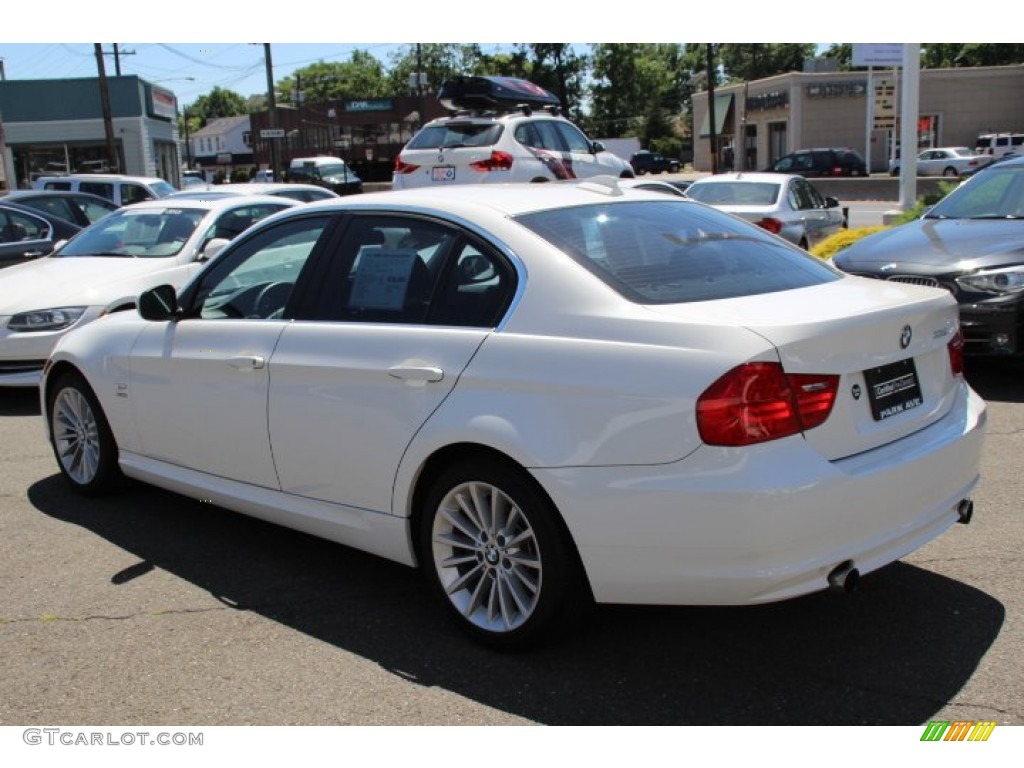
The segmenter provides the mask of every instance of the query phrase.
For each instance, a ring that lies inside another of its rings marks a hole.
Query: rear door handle
[[[27,251],[22,253],[22,257],[27,258],[34,258],[43,256],[45,252],[41,250],[35,250],[33,251]]]
[[[443,379],[443,370],[434,366],[404,366],[401,365],[388,368],[388,374],[393,377],[414,385],[440,381]]]
[[[265,360],[262,356],[252,355],[242,355],[227,358],[226,362],[231,366],[240,370],[251,370],[262,369],[265,364]]]

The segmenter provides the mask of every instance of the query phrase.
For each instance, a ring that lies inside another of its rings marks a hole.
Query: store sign
[[[761,111],[775,109],[783,109],[788,107],[789,95],[788,91],[774,91],[768,93],[760,94],[748,97],[745,103],[745,108],[747,112],[754,111]]]
[[[217,164],[232,164],[232,157],[231,153],[218,153],[216,156],[216,160]]]
[[[391,99],[379,99],[377,100],[362,100],[346,101],[344,107],[346,112],[390,111],[393,107]]]
[[[861,96],[865,95],[867,91],[866,79],[856,81],[845,81],[827,82],[809,85],[807,87],[807,96],[814,98],[825,98],[838,97]]]
[[[874,99],[873,126],[874,130],[895,130],[897,114],[896,105],[896,82],[894,77],[882,76],[873,81]]]
[[[871,67],[875,66],[882,67],[902,66],[904,45],[897,43],[870,44],[866,43],[853,43],[852,48],[852,62],[854,66],[860,66]]]
[[[175,119],[177,112],[176,96],[171,92],[154,86],[151,89],[151,112],[154,116]]]

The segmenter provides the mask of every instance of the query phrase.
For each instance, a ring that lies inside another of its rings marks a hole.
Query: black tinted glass
[[[420,149],[488,146],[495,143],[501,134],[502,126],[497,124],[489,123],[458,123],[438,126],[428,126],[418,133],[407,145],[407,149]]]
[[[825,283],[839,278],[838,274],[820,261],[751,224],[701,205],[676,200],[599,204],[532,213],[517,217],[518,221],[572,257],[629,300],[645,304],[683,303],[769,293]]]

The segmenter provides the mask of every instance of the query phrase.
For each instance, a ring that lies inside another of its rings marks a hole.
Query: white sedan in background
[[[934,176],[957,177],[967,173],[973,173],[992,163],[993,157],[981,154],[969,147],[930,148],[919,153],[916,162],[917,176]],[[898,160],[890,164],[890,174],[895,176],[900,174],[900,164]]]
[[[771,173],[724,173],[699,179],[689,186],[684,194],[688,197],[750,221],[804,249],[808,250],[843,227],[845,223],[842,208],[836,199],[822,195],[814,185],[802,176]]]
[[[122,474],[420,568],[453,619],[479,642],[505,648],[533,645],[573,620],[587,603],[756,604],[855,584],[859,574],[879,569],[972,516],[986,407],[965,381],[956,302],[945,291],[846,276],[750,224],[684,198],[624,188],[612,177],[556,184],[470,185],[371,194],[305,205],[270,218],[240,236],[180,292],[163,285],[141,295],[138,312],[111,314],[64,337],[48,361],[39,393],[57,464],[72,488],[86,494],[108,492]]]
[[[233,197],[217,200],[157,200],[143,202],[117,210],[82,231],[48,257],[0,270],[0,386],[36,386],[44,363],[59,338],[70,329],[90,322],[103,315],[134,307],[139,292],[166,282],[179,287],[195,274],[213,254],[235,236],[265,216],[299,204],[284,198]]]

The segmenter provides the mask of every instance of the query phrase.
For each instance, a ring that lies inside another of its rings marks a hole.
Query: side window
[[[84,199],[76,199],[75,203],[88,219],[91,223],[97,221],[117,208],[102,205],[92,200]]]
[[[801,155],[795,155],[793,159],[793,168],[796,170],[807,170],[813,168],[813,157],[809,154],[803,154]]]
[[[206,319],[242,318],[259,319],[277,319],[285,316],[285,309],[300,273],[329,221],[328,217],[314,217],[287,221],[253,237],[222,259],[212,263],[198,289],[189,315]]]
[[[122,205],[127,205],[147,200],[154,199],[154,196],[144,187],[134,184],[121,184],[121,201]]]
[[[592,148],[590,141],[587,138],[578,128],[568,123],[555,122],[554,124],[568,149],[573,152],[586,153],[590,153]]]
[[[810,184],[801,184],[805,191],[810,203],[810,207],[824,209],[826,205],[824,198],[816,187]]]
[[[470,242],[464,242],[451,259],[452,265],[433,304],[429,318],[431,324],[474,327],[493,327],[498,323],[510,303],[515,291],[514,271],[505,261]]]
[[[554,122],[545,120],[546,121],[536,121],[532,124],[538,136],[536,144],[531,145],[540,148],[555,151],[562,151],[564,148],[562,141],[556,129]]]
[[[50,225],[42,219],[14,211],[6,210],[0,212],[0,242],[7,243],[48,239],[50,235]]]
[[[215,238],[232,240],[257,222],[271,214],[290,207],[283,203],[278,206],[263,204],[246,206],[232,209],[221,214],[207,232],[199,249]]]
[[[31,200],[26,201],[22,204],[42,210],[67,221],[75,223],[77,220],[75,215],[68,200],[64,198],[41,198],[43,199]]]
[[[46,182],[44,185],[44,189],[50,190],[69,191],[71,190],[71,182]]]
[[[88,193],[95,194],[114,201],[114,190],[113,185],[109,183],[91,182],[82,181],[79,185],[79,190]]]
[[[337,253],[333,254],[332,267],[326,275],[314,319],[359,322],[424,324],[444,266],[446,255],[460,235],[457,231],[432,221],[408,217],[367,215],[353,217],[346,228]]]
[[[524,145],[530,147],[538,147],[540,144],[540,138],[532,123],[525,123],[518,126],[515,131],[514,136],[515,140]]]
[[[799,180],[794,180],[790,189],[790,200],[796,210],[807,210],[815,207],[813,200],[809,192],[809,185]]]
[[[794,158],[790,156],[786,156],[779,160],[774,166],[774,170],[779,171],[786,171],[790,170],[793,166]]]

